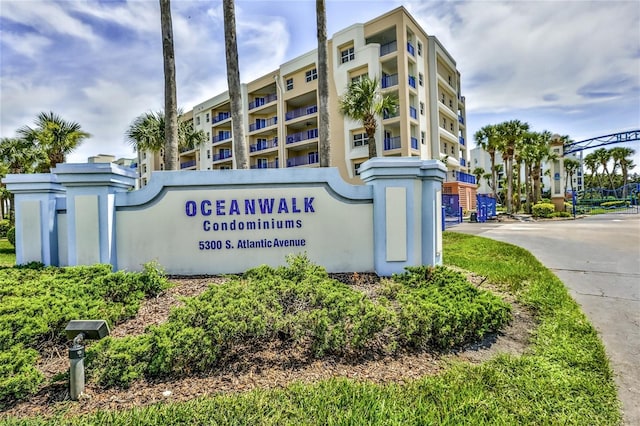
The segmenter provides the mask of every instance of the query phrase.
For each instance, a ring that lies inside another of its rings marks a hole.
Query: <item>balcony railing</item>
[[[413,56],[415,56],[415,50],[413,45],[409,42],[407,42],[407,51]]]
[[[415,76],[411,76],[411,74],[408,78],[408,83],[411,87],[416,88],[416,80]]]
[[[456,179],[457,181],[467,183],[474,184],[476,183],[476,179],[474,175],[468,174],[463,172],[455,171]]]
[[[285,120],[289,120],[300,117],[316,113],[317,111],[317,105],[311,105],[313,106],[308,106],[300,108],[290,111],[286,113]]]
[[[381,84],[382,88],[386,88],[398,85],[398,74],[395,74],[391,75],[387,75],[382,77]]]
[[[409,108],[410,117],[416,119],[417,119],[417,109],[411,106]]]
[[[221,132],[217,135],[212,137],[212,143],[214,143],[221,142],[226,140],[231,139],[231,132],[229,131],[224,131],[226,132]]]
[[[380,56],[384,56],[390,53],[397,51],[397,41],[394,41],[387,43],[380,46]]]
[[[271,94],[266,96],[262,97],[255,98],[255,100],[249,103],[248,109],[251,110],[274,101],[278,99],[276,94]]]
[[[414,137],[411,137],[411,148],[417,150],[418,148],[418,139]]]
[[[196,160],[193,160],[189,161],[180,163],[180,168],[183,169],[184,169],[196,166]]]
[[[256,122],[249,125],[249,131],[255,131],[264,128],[272,126],[276,124],[277,124],[277,116],[276,116],[269,119],[257,119]]]
[[[396,110],[392,112],[389,112],[383,111],[383,119],[387,119],[397,117],[399,116],[399,112],[396,108]]]
[[[227,151],[224,151],[213,155],[213,161],[218,161],[228,159],[232,157],[232,153],[231,151],[225,152]]]
[[[459,143],[464,146],[465,145],[465,141],[464,137],[460,136],[459,137]]]
[[[459,160],[460,165],[462,166],[466,166],[466,162],[465,158],[462,158],[462,156]]]
[[[270,162],[265,162],[253,165],[251,165],[250,169],[265,169],[278,168],[278,161],[274,161]]]
[[[459,123],[464,124],[464,118],[460,115],[459,114],[458,119]]]
[[[287,159],[287,167],[294,167],[304,165],[315,164],[319,162],[318,153],[312,153],[303,156],[293,157]]]
[[[214,124],[218,122],[223,121],[227,119],[231,116],[229,112],[221,112],[216,116],[214,116],[212,121]]]
[[[385,151],[389,150],[398,149],[401,147],[401,140],[400,136],[396,136],[396,137],[389,138],[385,138],[384,141],[384,149]]]
[[[250,147],[250,152],[256,152],[276,147],[278,146],[278,139],[276,136],[275,138],[268,140],[264,141],[260,141],[255,144],[251,144]]]
[[[287,135],[286,144],[290,144],[306,140],[318,138],[318,128],[313,129],[293,134]]]

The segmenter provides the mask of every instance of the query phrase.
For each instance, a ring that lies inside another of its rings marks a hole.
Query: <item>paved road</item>
[[[528,250],[564,282],[573,298],[580,304],[584,312],[598,331],[611,361],[624,411],[625,425],[640,425],[640,214],[606,214],[576,220],[529,222],[476,223],[464,223],[449,229],[455,232],[469,233],[517,245]]]

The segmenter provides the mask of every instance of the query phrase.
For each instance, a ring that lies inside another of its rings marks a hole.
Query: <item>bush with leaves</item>
[[[10,243],[15,247],[15,227],[11,227],[7,232],[7,238]]]
[[[413,268],[385,283],[375,299],[368,298],[365,294],[329,277],[323,268],[310,262],[306,256],[292,256],[287,259],[287,265],[276,268],[261,266],[250,270],[241,276],[233,276],[223,284],[212,286],[200,296],[186,299],[184,306],[173,309],[167,323],[149,328],[146,334],[125,341],[107,338],[90,348],[87,359],[100,384],[128,386],[135,380],[143,376],[151,378],[177,374],[194,374],[216,368],[225,357],[248,347],[258,347],[270,341],[296,346],[308,351],[310,356],[320,357],[328,354],[341,355],[371,351],[387,353],[406,347],[441,349],[476,340],[489,331],[498,329],[510,319],[510,307],[495,296],[472,286],[463,275],[444,268]]]
[[[532,208],[532,214],[534,217],[549,218],[553,214],[555,210],[555,206],[550,203],[537,203]]]
[[[38,355],[37,349],[45,340],[60,344],[65,342],[64,328],[71,319],[105,319],[110,326],[134,315],[145,297],[155,295],[170,285],[156,264],[147,264],[142,273],[111,272],[111,265],[82,266],[65,268],[47,267],[36,263],[0,269],[0,407],[7,401],[19,399],[36,390],[42,379],[42,374],[35,369],[35,361]]]
[[[9,230],[12,226],[11,227],[11,223],[9,220],[3,219],[4,220],[0,220],[0,238],[4,238],[7,237],[7,234]]]

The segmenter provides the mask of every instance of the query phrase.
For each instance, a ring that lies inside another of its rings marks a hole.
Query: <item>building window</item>
[[[451,153],[453,156],[454,152],[454,148],[455,147],[451,146]]]
[[[196,125],[200,125],[200,116],[197,116],[196,119]]]
[[[422,56],[422,44],[419,40],[417,43],[418,53],[419,56]]]
[[[143,164],[142,169],[142,173],[144,173],[142,174],[147,173],[147,165],[145,164]]]
[[[362,74],[352,77],[351,79],[351,83],[354,83],[362,79],[367,74],[365,73],[366,74]]]
[[[443,117],[443,128],[447,129],[446,128],[446,118]]]
[[[448,75],[448,81],[449,85],[452,85],[452,80],[451,75]]]
[[[207,140],[210,140],[210,132],[207,132],[206,135]]]
[[[358,134],[353,134],[353,147],[368,145],[368,137],[366,133],[356,133]]]
[[[454,125],[452,121],[450,124],[450,130],[453,131],[454,129]]]
[[[160,169],[161,171],[164,170],[164,163],[161,163],[160,165]]]
[[[290,78],[286,80],[286,90],[288,91],[293,90],[294,87],[293,78]]]
[[[449,102],[449,107],[452,109],[453,108],[452,103],[452,99],[450,99]]]
[[[362,163],[358,163],[354,164],[354,173],[357,177],[360,173],[359,172],[359,169]]]
[[[425,145],[425,132],[423,131],[421,131],[421,144],[424,145]]]
[[[425,104],[422,102],[420,102],[420,114],[423,115],[424,115],[424,110]]]
[[[211,157],[211,151],[209,150],[207,150],[207,158],[210,159]]]
[[[260,169],[264,169],[268,168],[268,162],[267,158],[258,158],[257,161],[257,168]]]
[[[354,47],[350,47],[341,51],[341,63],[345,63],[349,61],[355,60]]]
[[[208,113],[206,113],[206,116],[205,121],[208,122],[210,121],[210,114]]]
[[[317,79],[317,69],[315,68],[308,71],[305,72],[306,82],[310,82]]]
[[[419,73],[419,85],[422,86],[424,85],[424,77],[422,73]]]

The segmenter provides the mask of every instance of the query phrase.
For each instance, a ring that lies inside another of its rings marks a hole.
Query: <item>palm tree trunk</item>
[[[319,162],[320,167],[329,167],[331,162],[330,147],[330,131],[329,110],[328,106],[329,102],[328,71],[327,39],[326,28],[326,9],[324,0],[316,0],[317,33],[318,49],[318,87],[319,109]]]
[[[377,123],[373,115],[369,115],[363,120],[364,127],[367,134],[368,140],[368,144],[369,158],[373,158],[377,157],[377,151],[375,139],[375,132],[377,127]]]
[[[249,166],[247,157],[243,123],[242,102],[240,78],[237,47],[235,13],[234,0],[223,0],[226,61],[227,65],[227,77],[229,89],[230,105],[232,119],[233,143],[235,161],[237,169],[248,169]]]
[[[492,181],[492,185],[493,196],[497,201],[497,175],[495,167],[495,154],[494,152],[490,152],[491,171]]]
[[[165,107],[165,170],[178,170],[178,138],[176,82],[175,59],[173,41],[172,23],[170,5],[170,0],[160,0],[160,11],[161,19],[165,85],[164,89]]]

